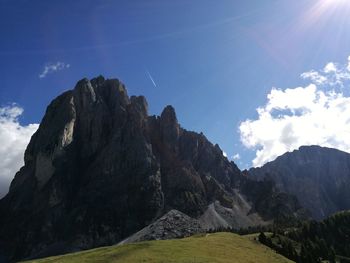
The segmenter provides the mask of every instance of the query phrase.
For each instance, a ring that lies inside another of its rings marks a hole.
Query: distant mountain
[[[295,195],[301,204],[310,211],[315,219],[322,219],[338,211],[350,209],[350,193],[349,189],[350,183],[350,154],[334,149],[317,146],[303,146],[298,150],[286,153],[275,160],[266,164],[260,168],[254,168],[249,170],[250,177],[257,180],[261,180],[268,178],[276,182],[277,187],[282,191]]]
[[[199,231],[220,226],[243,227],[267,223],[273,221],[293,220],[304,216],[305,212],[301,207],[295,197],[282,193],[270,182],[257,182],[244,176],[234,163],[227,160],[218,145],[212,145],[203,134],[187,131],[179,126],[174,108],[167,105],[160,116],[149,116],[147,103],[145,97],[129,97],[123,84],[117,79],[105,80],[102,76],[91,80],[85,79],[78,82],[75,88],[64,93],[52,101],[47,110],[38,130],[33,136],[25,152],[25,164],[16,175],[11,184],[10,191],[0,202],[0,251],[12,260],[46,256],[117,243],[145,227],[173,209],[185,214],[183,222],[200,222]],[[162,224],[156,224],[166,231]]]

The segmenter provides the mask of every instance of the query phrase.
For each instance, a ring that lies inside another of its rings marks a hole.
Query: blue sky
[[[47,105],[55,97],[64,91],[73,88],[76,82],[83,77],[91,78],[101,74],[107,77],[117,77],[125,83],[130,95],[145,95],[148,101],[151,114],[159,114],[167,104],[175,106],[179,122],[187,129],[202,132],[214,143],[218,143],[230,158],[237,153],[241,158],[235,162],[242,168],[248,168],[257,157],[258,150],[271,144],[271,139],[264,140],[246,136],[244,145],[241,141],[240,125],[247,120],[261,121],[261,117],[255,110],[259,107],[268,107],[268,97],[274,86],[283,90],[300,86],[306,87],[316,79],[300,78],[302,73],[321,69],[331,61],[346,65],[350,50],[350,5],[344,0],[275,0],[215,1],[211,0],[173,1],[162,0],[106,1],[81,0],[73,1],[0,0],[0,70],[1,74],[0,95],[0,107],[16,107],[24,110],[22,114],[18,113],[9,118],[21,127],[41,121]],[[331,90],[330,85],[318,85],[316,89]],[[311,144],[320,141],[297,140]],[[339,94],[347,93],[343,88]],[[266,156],[265,161],[272,159]]]

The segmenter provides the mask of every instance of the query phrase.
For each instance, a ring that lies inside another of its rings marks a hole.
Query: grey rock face
[[[216,210],[234,227],[258,224],[275,219],[276,210],[293,217],[297,214],[298,206],[285,210],[289,203],[281,204],[275,195],[265,196],[264,200],[278,203],[277,209],[270,213],[265,212],[266,203],[258,207],[257,190],[249,191],[248,183],[253,184],[256,190],[263,184],[246,179],[234,163],[227,160],[219,147],[211,144],[204,135],[187,131],[178,124],[175,111],[171,106],[167,106],[160,116],[148,116],[148,106],[144,97],[128,97],[125,87],[119,80],[105,80],[102,76],[91,80],[84,79],[78,82],[74,90],[68,91],[58,97],[49,105],[38,130],[33,136],[25,153],[25,164],[16,175],[7,196],[0,200],[0,250],[5,251],[11,260],[51,255],[117,243],[153,222],[169,211],[176,209],[194,218],[198,218],[208,210],[208,206],[216,201],[220,203]]]
[[[316,146],[304,146],[297,150],[283,155],[279,157],[274,161],[266,164],[262,167],[249,170],[250,177],[254,179],[261,180],[264,178],[269,178],[275,181],[278,188],[282,191],[295,195],[301,204],[310,211],[315,219],[322,219],[338,211],[350,209],[350,193],[349,189],[350,183],[350,154],[338,150]]]

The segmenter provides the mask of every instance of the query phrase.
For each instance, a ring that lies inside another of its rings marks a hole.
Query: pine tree
[[[264,232],[260,232],[258,239],[259,239],[259,242],[266,245],[266,234],[265,236]]]

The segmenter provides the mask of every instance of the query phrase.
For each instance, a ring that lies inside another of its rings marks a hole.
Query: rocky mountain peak
[[[39,128],[30,141],[25,154],[25,164],[16,175],[7,196],[0,200],[0,250],[5,251],[11,260],[51,255],[117,243],[150,224],[174,208],[196,220],[205,213],[205,222],[223,222],[224,226],[239,227],[265,223],[280,218],[298,218],[300,208],[295,201],[277,192],[269,185],[250,180],[243,176],[238,168],[224,157],[220,148],[209,142],[203,134],[187,131],[179,125],[174,108],[170,106],[165,107],[160,117],[156,116],[148,116],[148,105],[144,96],[128,96],[125,86],[118,79],[106,79],[100,76],[91,80],[85,79],[79,81],[73,90],[65,92],[52,101],[48,107]],[[215,215],[215,220],[209,219],[210,215]],[[186,217],[187,222],[193,221]]]
[[[148,116],[148,104],[146,98],[143,96],[131,96],[130,101],[134,106],[138,112],[142,113],[143,116],[146,117]]]
[[[180,126],[178,123],[176,115],[175,110],[171,105],[167,105],[164,109],[161,114],[160,119],[161,129],[163,141],[170,145],[174,146],[177,145],[178,140],[180,135]]]
[[[179,124],[178,123],[175,110],[172,105],[167,105],[163,110],[161,114],[161,119],[163,123],[172,124],[177,125],[175,124]]]
[[[118,79],[109,79],[105,80],[103,76],[98,77],[91,80],[91,81],[86,78],[79,80],[74,89],[74,97],[76,105],[80,108],[84,109],[93,108],[94,104],[102,104],[106,105],[110,109],[114,109],[119,106],[124,107],[130,103],[126,88]]]

